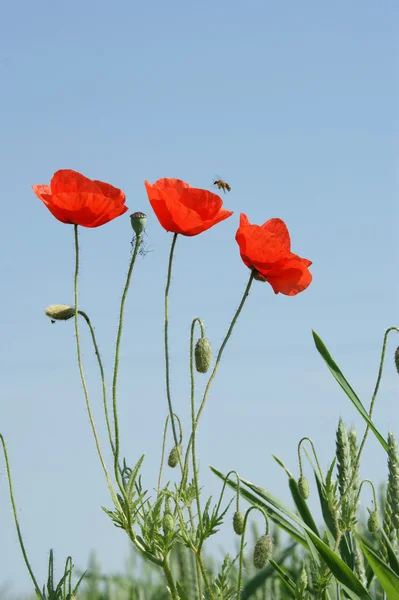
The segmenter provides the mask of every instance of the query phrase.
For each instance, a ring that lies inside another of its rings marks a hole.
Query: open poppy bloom
[[[103,225],[125,213],[128,209],[125,205],[125,195],[121,190],[101,181],[91,180],[76,171],[67,169],[56,171],[49,185],[32,185],[34,192],[43,202],[56,219],[64,223],[78,225],[91,228]]]
[[[270,283],[275,293],[281,293],[289,296],[293,296],[305,290],[311,284],[312,276],[307,268],[313,263],[290,252],[290,235],[283,220],[275,218],[271,219],[262,225],[251,225],[246,215],[242,213],[240,217],[240,225],[236,235],[236,240],[239,245],[241,258],[246,266],[256,271],[255,278]]]
[[[188,236],[194,236],[199,234],[231,216],[233,213],[223,208],[223,201],[219,196],[207,190],[194,188],[180,180],[172,178],[163,178],[151,185],[145,180],[145,185],[150,203],[162,227],[167,231]]]

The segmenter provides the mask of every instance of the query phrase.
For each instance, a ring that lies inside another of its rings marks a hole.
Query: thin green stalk
[[[113,381],[112,391],[114,426],[114,439],[115,443],[114,462],[114,469],[116,480],[121,491],[123,494],[124,489],[122,480],[120,475],[119,464],[119,449],[120,445],[119,440],[119,428],[117,408],[117,381],[119,368],[120,348],[123,326],[125,304],[131,280],[133,269],[140,245],[142,236],[141,234],[136,234],[134,250],[130,263],[125,286],[122,296],[120,310],[119,323],[116,344]]]
[[[385,357],[388,336],[391,331],[395,331],[399,333],[399,328],[393,326],[387,329],[384,336],[379,369],[375,388],[372,397],[369,410],[369,417],[372,418],[374,407],[382,376]],[[360,463],[360,459],[367,439],[370,428],[369,424],[367,424],[363,438],[360,446],[355,465],[353,469],[352,477],[345,492],[341,497],[336,507],[339,508],[343,500],[349,492],[352,487],[353,483],[356,478]]]
[[[7,474],[9,486],[9,490],[12,507],[16,529],[20,547],[23,555],[24,561],[29,573],[33,583],[35,590],[36,594],[40,600],[44,600],[38,584],[35,577],[32,569],[29,562],[23,541],[18,519],[16,506],[14,498],[12,479],[11,472],[7,450],[6,445],[4,438],[2,434],[0,434],[0,438],[2,443],[4,456],[6,465]]]
[[[74,224],[75,254],[75,265],[74,288],[75,324],[75,331],[78,365],[87,408],[88,414],[94,437],[98,455],[105,474],[111,495],[116,506],[121,509],[120,504],[115,493],[102,453],[97,432],[95,425],[90,403],[89,396],[82,363],[79,328],[78,317],[79,313],[78,308],[78,289],[79,267],[79,253],[78,230],[78,226]]]
[[[96,339],[95,333],[89,317],[84,311],[78,309],[78,312],[85,320],[89,328],[100,372],[102,385],[103,403],[104,410],[108,434],[111,448],[113,456],[115,452],[112,436],[112,432],[109,418],[109,414],[107,400],[107,395],[105,378],[105,374],[102,362],[100,353]]]
[[[265,519],[266,525],[266,535],[268,535],[269,529],[269,523],[268,518],[266,514],[262,508],[257,506],[252,506],[246,511],[244,519],[243,532],[241,536],[240,550],[239,555],[239,568],[237,586],[237,600],[240,600],[241,594],[242,579],[243,565],[244,554],[245,538],[247,523],[249,515],[253,510],[257,510],[262,513]]]
[[[205,406],[211,385],[215,377],[226,345],[230,337],[247,298],[253,281],[254,279],[255,271],[252,269],[250,277],[245,289],[243,296],[230,325],[226,335],[220,348],[217,356],[214,368],[210,376],[207,384],[205,390],[202,402],[198,411],[188,445],[185,460],[184,473],[186,473],[186,468],[188,463],[188,459],[193,437],[198,426],[200,418]]]
[[[169,420],[169,415],[167,415],[165,422],[162,447],[160,467],[158,479],[158,484],[157,491],[159,496],[161,485],[162,473],[164,464],[165,454],[166,443],[167,431]],[[182,442],[183,436],[183,432],[181,423],[179,418],[176,413],[172,413],[178,422],[179,428],[179,437],[180,435],[179,444],[183,443]]]
[[[165,315],[164,334],[165,356],[165,363],[166,389],[169,412],[174,440],[176,447],[178,444],[177,434],[173,414],[173,409],[170,388],[170,375],[169,352],[168,334],[169,324],[169,292],[171,280],[173,257],[178,234],[175,232],[171,246],[168,266],[167,281],[165,291]],[[179,462],[182,467],[180,455],[179,456]]]
[[[168,586],[172,599],[173,600],[179,600],[179,596],[177,592],[176,588],[170,568],[168,556],[166,556],[162,564],[165,576]]]
[[[195,388],[194,365],[194,338],[195,326],[198,322],[201,328],[201,335],[204,336],[204,327],[202,322],[199,318],[195,318],[192,323],[191,327],[190,344],[190,369],[191,391],[191,408],[192,430],[192,458],[193,476],[195,491],[198,518],[201,537],[203,536],[203,529],[202,514],[200,502],[200,498],[197,467],[196,460],[196,448],[195,444],[196,440],[195,430],[196,432],[195,423]]]
[[[298,450],[297,448],[299,463],[300,475],[302,478],[303,474],[303,469],[301,456],[300,452],[302,444],[304,441],[308,441],[310,443],[316,463],[319,474],[322,483],[323,481],[324,483],[324,479],[322,470],[320,466],[314,445],[312,440],[308,437],[304,437],[299,441],[298,446]]]

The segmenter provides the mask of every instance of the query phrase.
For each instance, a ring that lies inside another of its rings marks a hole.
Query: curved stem
[[[174,440],[176,446],[178,445],[177,434],[173,414],[173,409],[170,388],[170,376],[169,353],[168,333],[169,323],[169,292],[171,280],[173,257],[178,234],[175,233],[172,241],[169,258],[167,280],[165,291],[165,313],[164,334],[165,356],[165,363],[166,389],[169,412]],[[179,455],[179,459],[180,467],[182,464],[180,454]]]
[[[125,286],[122,296],[120,309],[119,322],[116,344],[114,368],[112,391],[114,430],[115,449],[114,454],[114,470],[116,479],[122,494],[124,490],[122,479],[120,475],[119,460],[119,428],[117,408],[117,381],[119,368],[120,348],[123,327],[125,303],[131,280],[133,269],[140,245],[142,236],[141,234],[136,234],[134,250],[130,263]]]
[[[378,509],[377,498],[376,494],[375,487],[372,481],[368,479],[365,479],[361,481],[354,505],[358,505],[357,504],[359,500],[361,491],[364,484],[367,483],[371,486],[372,490],[373,497],[374,509],[376,512]]]
[[[210,376],[207,384],[205,390],[202,402],[198,411],[195,421],[194,428],[191,434],[187,449],[183,473],[185,474],[191,445],[192,443],[193,435],[197,429],[200,418],[205,406],[211,385],[215,377],[226,345],[230,337],[247,298],[255,275],[254,269],[251,273],[249,280],[247,284],[242,298],[220,348],[217,356],[214,368]]]
[[[108,434],[109,439],[111,448],[113,455],[115,452],[114,445],[112,437],[112,432],[110,423],[108,407],[107,400],[107,393],[106,388],[105,375],[100,353],[96,339],[95,333],[89,317],[84,311],[78,309],[78,312],[85,320],[89,328],[100,372],[102,385],[103,403],[104,410]]]
[[[6,445],[4,438],[2,434],[0,434],[0,438],[2,443],[4,456],[6,465],[7,474],[9,486],[9,490],[12,507],[16,529],[20,547],[23,555],[24,561],[29,573],[33,583],[37,596],[42,600],[44,600],[41,592],[29,562],[23,541],[18,519],[16,506],[14,498],[11,471],[8,456]]]
[[[297,449],[298,455],[300,472],[300,476],[303,476],[302,458],[300,452],[302,444],[304,441],[308,441],[310,443],[316,463],[317,467],[321,480],[321,482],[324,482],[324,478],[323,475],[318,459],[314,445],[312,440],[308,437],[304,437],[299,441],[298,446],[298,451]]]
[[[227,486],[228,480],[231,474],[235,474],[237,480],[236,497],[236,509],[238,512],[239,508],[240,484],[240,478],[238,474],[235,470],[230,470],[225,477],[216,511],[216,514],[220,513],[219,512],[222,501],[226,486]]]
[[[75,254],[75,265],[74,288],[75,318],[75,332],[77,352],[78,365],[87,408],[88,414],[94,437],[98,455],[107,480],[108,485],[111,495],[116,506],[121,509],[120,504],[115,493],[102,453],[97,432],[95,425],[90,403],[87,386],[83,369],[81,353],[78,317],[78,288],[79,266],[79,254],[78,231],[78,226],[74,224]]]
[[[385,357],[388,336],[391,331],[395,331],[399,333],[399,328],[393,326],[387,329],[384,336],[379,369],[376,383],[369,409],[369,417],[372,418],[374,407],[382,376]],[[363,451],[368,435],[370,428],[369,424],[367,424],[363,438],[361,443],[353,470],[351,479],[346,489],[337,504],[338,509],[341,505],[343,500],[352,488],[353,483],[356,478],[359,467],[361,455]]]
[[[246,511],[244,519],[243,532],[241,538],[240,549],[239,558],[240,556],[239,565],[239,572],[237,586],[237,600],[240,600],[241,594],[242,577],[243,565],[244,543],[245,539],[245,535],[248,517],[252,510],[257,510],[262,513],[265,519],[266,525],[266,536],[269,532],[269,521],[267,516],[265,512],[261,507],[257,506],[252,506]]]

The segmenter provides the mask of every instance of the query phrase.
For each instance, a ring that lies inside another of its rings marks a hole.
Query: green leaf
[[[135,483],[138,474],[144,460],[145,456],[145,454],[143,454],[140,458],[131,472],[129,479],[126,486],[126,495],[128,499],[131,499],[133,492],[133,487]]]
[[[296,584],[292,580],[274,560],[270,560],[271,565],[279,577],[291,598],[296,598]]]
[[[375,435],[385,450],[388,451],[388,447],[387,443],[383,437],[379,432],[370,418],[367,411],[351,386],[335,362],[321,339],[315,331],[313,331],[313,336],[317,350],[326,363],[331,373],[349,398]]]
[[[291,523],[272,508],[261,501],[258,497],[247,490],[240,487],[240,495],[244,498],[251,504],[263,508],[272,521],[289,534],[295,541],[299,543],[307,549],[307,543],[302,533],[295,528]],[[210,466],[211,471],[224,482],[226,480],[226,476],[224,475],[214,467]],[[237,489],[237,485],[234,480],[228,479],[227,483],[235,492]],[[300,526],[303,526],[303,522],[293,513],[291,513],[296,520],[298,521]],[[278,504],[278,500],[276,499],[276,505]],[[283,510],[280,507],[279,510]]]
[[[359,535],[356,535],[360,546],[370,565],[374,573],[386,594],[388,599],[389,600],[399,600],[399,577],[378,555],[369,545],[364,542]]]
[[[303,520],[314,532],[314,533],[320,537],[317,527],[308,506],[307,502],[302,497],[299,491],[297,482],[294,478],[290,477],[289,480],[289,485],[292,496],[299,513]]]
[[[358,600],[372,600],[370,595],[353,572],[340,557],[319,538],[314,533],[308,529],[307,532],[313,543],[321,556],[335,577],[342,585],[351,598]]]

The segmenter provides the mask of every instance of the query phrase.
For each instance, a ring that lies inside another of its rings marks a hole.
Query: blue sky
[[[188,426],[188,336],[192,317],[201,316],[216,352],[245,288],[249,272],[241,262],[234,238],[241,210],[256,224],[275,216],[285,219],[291,233],[293,251],[312,260],[313,284],[298,297],[275,296],[268,285],[255,285],[228,346],[200,426],[198,446],[206,495],[218,493],[219,485],[207,470],[208,463],[225,471],[233,469],[289,501],[286,476],[270,456],[274,452],[296,473],[296,442],[306,434],[315,441],[323,467],[332,459],[338,416],[364,430],[354,409],[327,371],[312,343],[311,328],[318,332],[364,402],[368,404],[375,381],[384,330],[398,321],[398,231],[396,146],[398,141],[397,46],[398,9],[394,1],[317,2],[221,1],[61,2],[23,1],[4,4],[0,26],[0,111],[3,225],[0,239],[2,280],[0,429],[7,439],[21,524],[32,565],[40,581],[44,581],[49,548],[54,548],[58,568],[69,553],[81,569],[94,549],[105,571],[122,570],[129,547],[121,532],[113,527],[99,507],[111,505],[91,438],[76,363],[72,322],[52,326],[43,311],[48,304],[73,301],[73,229],[56,221],[31,191],[31,184],[48,183],[56,169],[71,168],[124,189],[130,211],[148,212],[147,242],[153,251],[138,262],[128,303],[122,350],[119,400],[123,454],[133,463],[145,451],[144,482],[149,489],[155,486],[166,407],[163,364],[163,294],[171,235],[164,232],[151,212],[142,181],[176,176],[198,187],[209,187],[217,174],[233,186],[224,203],[235,215],[199,237],[178,239],[170,300],[172,392],[175,408]],[[127,215],[101,228],[81,231],[81,306],[93,320],[110,381],[119,303],[130,256],[131,228]],[[0,585],[7,582],[13,594],[31,590],[17,542],[2,464],[0,468]],[[390,428],[399,436],[398,379],[391,357],[399,340],[391,339],[375,420],[384,433]],[[82,325],[85,368],[101,437],[106,443],[96,365],[88,336]],[[363,476],[383,481],[386,457],[371,437],[363,462]],[[219,539],[228,549],[232,538],[227,524]]]

